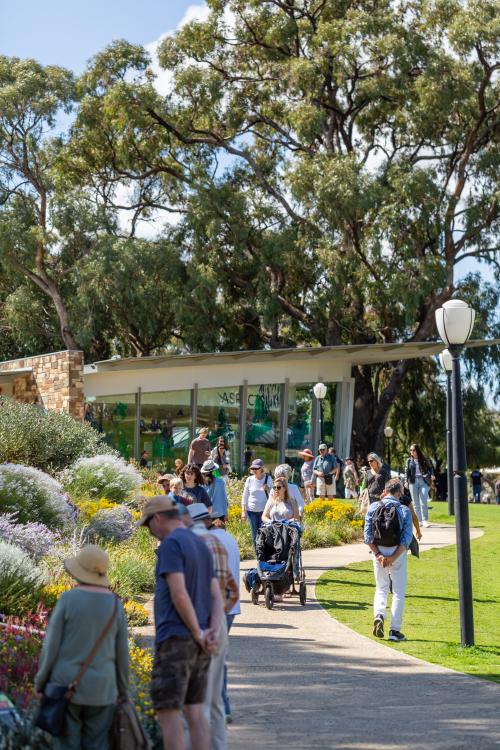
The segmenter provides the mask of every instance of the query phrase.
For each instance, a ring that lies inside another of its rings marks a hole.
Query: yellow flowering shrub
[[[241,507],[238,505],[234,505],[229,507],[228,512],[228,519],[231,523],[231,521],[236,521],[241,518]]]
[[[121,507],[121,504],[109,500],[103,497],[98,500],[87,500],[78,502],[78,506],[80,513],[80,517],[82,520],[90,522],[98,511],[111,509]]]
[[[148,718],[153,717],[154,713],[149,693],[149,688],[153,663],[153,657],[151,651],[141,647],[133,640],[129,640],[129,645],[130,667],[130,682],[132,697],[137,710],[144,723],[148,724]]]
[[[133,627],[140,627],[148,624],[149,620],[149,616],[145,607],[139,603],[132,600],[126,600],[124,603],[124,608],[129,625]]]
[[[45,585],[41,591],[41,599],[44,605],[49,609],[54,607],[58,599],[63,592],[72,588],[74,584],[64,581],[60,581]]]
[[[353,520],[356,510],[352,504],[343,502],[338,500],[327,500],[319,498],[305,506],[304,512],[306,519],[315,520],[321,520],[326,519],[334,522],[344,520],[349,522]]]

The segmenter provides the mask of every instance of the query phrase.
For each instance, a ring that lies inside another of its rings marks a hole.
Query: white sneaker
[[[428,527],[430,527],[430,523],[427,521],[423,521],[423,524],[422,525],[427,528]]]

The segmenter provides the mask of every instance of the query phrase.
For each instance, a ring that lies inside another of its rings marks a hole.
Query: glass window
[[[178,391],[141,393],[140,448],[141,454],[144,450],[148,452],[148,465],[157,466],[162,470],[174,470],[174,458],[180,458],[186,463],[191,436],[191,390]]]
[[[239,387],[227,387],[204,389],[199,389],[197,399],[197,427],[209,427],[208,439],[214,449],[218,437],[223,435],[230,453],[231,468],[234,470],[239,468],[239,430],[240,400]]]
[[[335,434],[335,409],[336,403],[337,383],[326,383],[327,387],[327,392],[326,396],[323,400],[323,440],[329,446],[334,446]]]
[[[301,466],[304,460],[298,456],[298,451],[308,448],[315,454],[317,446],[312,446],[312,405],[313,401],[312,384],[303,385],[289,385],[287,443],[285,452],[286,462],[291,465],[294,471],[294,481],[299,481]]]
[[[136,399],[135,394],[127,394],[123,395],[97,397],[92,401],[87,401],[85,408],[85,419],[96,429],[103,434],[107,443],[121,454],[127,460],[134,457],[134,438],[136,419]]]
[[[268,384],[270,385],[248,386],[246,412],[245,461],[245,470],[255,458],[262,458],[268,470],[272,470],[279,462],[279,435],[281,392],[281,384]]]

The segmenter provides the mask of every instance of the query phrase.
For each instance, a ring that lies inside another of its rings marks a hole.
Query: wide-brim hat
[[[141,526],[146,525],[151,517],[157,513],[169,511],[178,511],[178,507],[174,500],[167,495],[160,495],[150,498],[143,508],[142,516],[136,525]]]
[[[79,554],[74,557],[65,559],[63,563],[65,570],[76,580],[81,583],[105,587],[109,587],[110,583],[107,574],[109,567],[109,558],[106,552],[96,545],[90,544],[83,547]]]
[[[201,468],[201,473],[203,474],[207,474],[212,472],[219,468],[215,461],[211,459],[208,459],[208,460],[204,462]]]
[[[161,483],[165,481],[169,481],[169,482],[174,478],[172,474],[168,473],[158,477],[157,482],[157,483]]]
[[[313,459],[314,457],[314,455],[310,449],[305,449],[303,450],[298,452],[298,455]]]
[[[211,517],[207,507],[204,503],[194,503],[188,506],[188,511],[190,516],[193,521],[197,521]]]

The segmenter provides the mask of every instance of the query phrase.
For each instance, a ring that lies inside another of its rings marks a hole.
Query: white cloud
[[[210,12],[207,5],[204,1],[203,3],[189,6],[178,25],[175,29],[163,32],[156,40],[144,45],[152,59],[152,63],[151,67],[156,77],[155,82],[155,87],[160,95],[167,96],[172,90],[173,77],[171,72],[160,68],[157,55],[158,49],[163,40],[169,36],[171,36],[185,25],[194,21],[203,22],[207,20]]]

